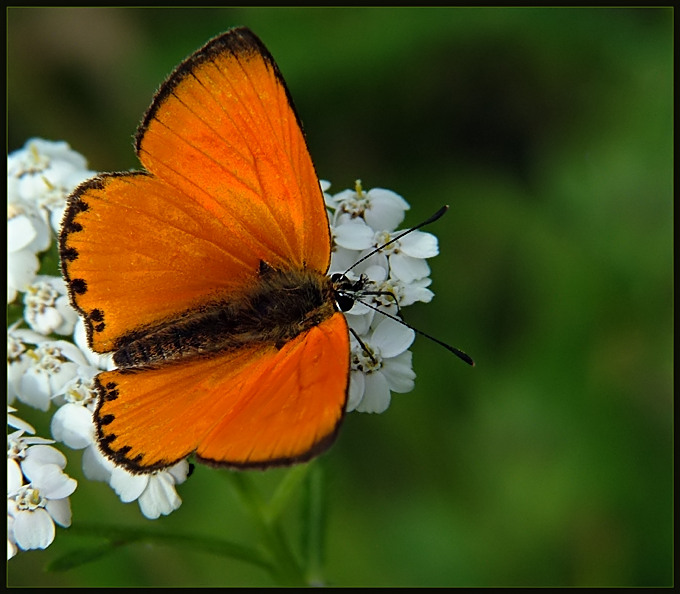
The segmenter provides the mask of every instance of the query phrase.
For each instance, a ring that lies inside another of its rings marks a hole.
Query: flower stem
[[[314,464],[309,473],[305,485],[304,500],[302,508],[303,514],[303,524],[302,547],[304,552],[305,566],[305,572],[307,583],[311,585],[323,585],[323,566],[325,550],[325,535],[327,511],[326,486],[323,466],[319,464]]]
[[[268,510],[268,507],[253,484],[249,476],[244,473],[230,471],[225,473],[233,486],[243,506],[249,513],[261,536],[263,544],[272,560],[275,576],[282,585],[291,586],[307,586],[304,573],[287,540],[280,525]]]

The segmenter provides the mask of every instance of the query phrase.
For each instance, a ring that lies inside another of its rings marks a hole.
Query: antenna
[[[364,305],[389,318],[403,325],[417,333],[427,338],[443,347],[454,354],[467,364],[474,367],[475,363],[473,359],[464,352],[410,325],[402,319],[392,315],[378,308],[378,307],[363,301],[359,301]]]
[[[464,352],[410,325],[402,319],[386,312],[371,304],[361,300],[360,296],[369,295],[391,295],[395,302],[398,312],[400,311],[398,301],[395,295],[387,291],[362,291],[362,286],[366,281],[364,276],[358,281],[352,283],[346,278],[346,274],[359,264],[384,248],[410,233],[441,218],[450,207],[446,204],[425,221],[401,233],[387,242],[373,250],[358,260],[342,274],[337,273],[333,275],[334,282],[340,283],[344,280],[345,289],[340,286],[336,289],[338,297],[343,297],[341,311],[347,311],[351,306],[351,302],[356,301],[397,322],[443,347],[471,366],[475,366],[474,360]],[[352,332],[366,352],[369,352],[356,334]]]

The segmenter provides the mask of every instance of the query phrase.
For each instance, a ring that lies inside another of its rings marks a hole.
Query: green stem
[[[293,586],[303,586],[307,585],[303,572],[278,522],[274,521],[269,521],[270,515],[266,504],[252,483],[249,476],[244,473],[229,471],[225,473],[233,486],[243,506],[250,514],[263,540],[263,544],[272,558],[277,576],[282,585]]]
[[[303,547],[306,564],[305,571],[307,583],[311,585],[323,585],[323,567],[325,548],[326,509],[326,489],[324,471],[322,464],[315,464],[308,475],[305,487],[305,499],[303,503]]]

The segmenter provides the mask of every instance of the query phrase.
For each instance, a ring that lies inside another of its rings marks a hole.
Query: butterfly
[[[60,235],[61,265],[72,303],[85,320],[89,344],[96,353],[112,352],[117,369],[100,373],[95,381],[99,399],[95,414],[100,449],[118,464],[139,473],[166,468],[192,454],[201,462],[237,468],[263,468],[305,461],[325,450],[334,439],[343,419],[348,390],[350,362],[349,330],[337,299],[343,280],[328,278],[332,242],[323,197],[299,119],[279,68],[261,41],[247,28],[234,28],[214,38],[182,62],[159,88],[135,135],[135,149],[144,171],[102,174],[80,185],[69,197]],[[348,308],[345,289],[342,302]]]

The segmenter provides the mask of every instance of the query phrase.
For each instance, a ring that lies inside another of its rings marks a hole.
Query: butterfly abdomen
[[[122,338],[114,355],[114,360],[118,367],[130,369],[166,364],[191,358],[258,345],[272,345],[278,348],[293,338],[326,320],[336,312],[332,280],[317,271],[305,269],[278,270],[265,265],[260,270],[258,281],[253,289],[230,300],[221,300],[193,309],[148,328],[142,328]]]

